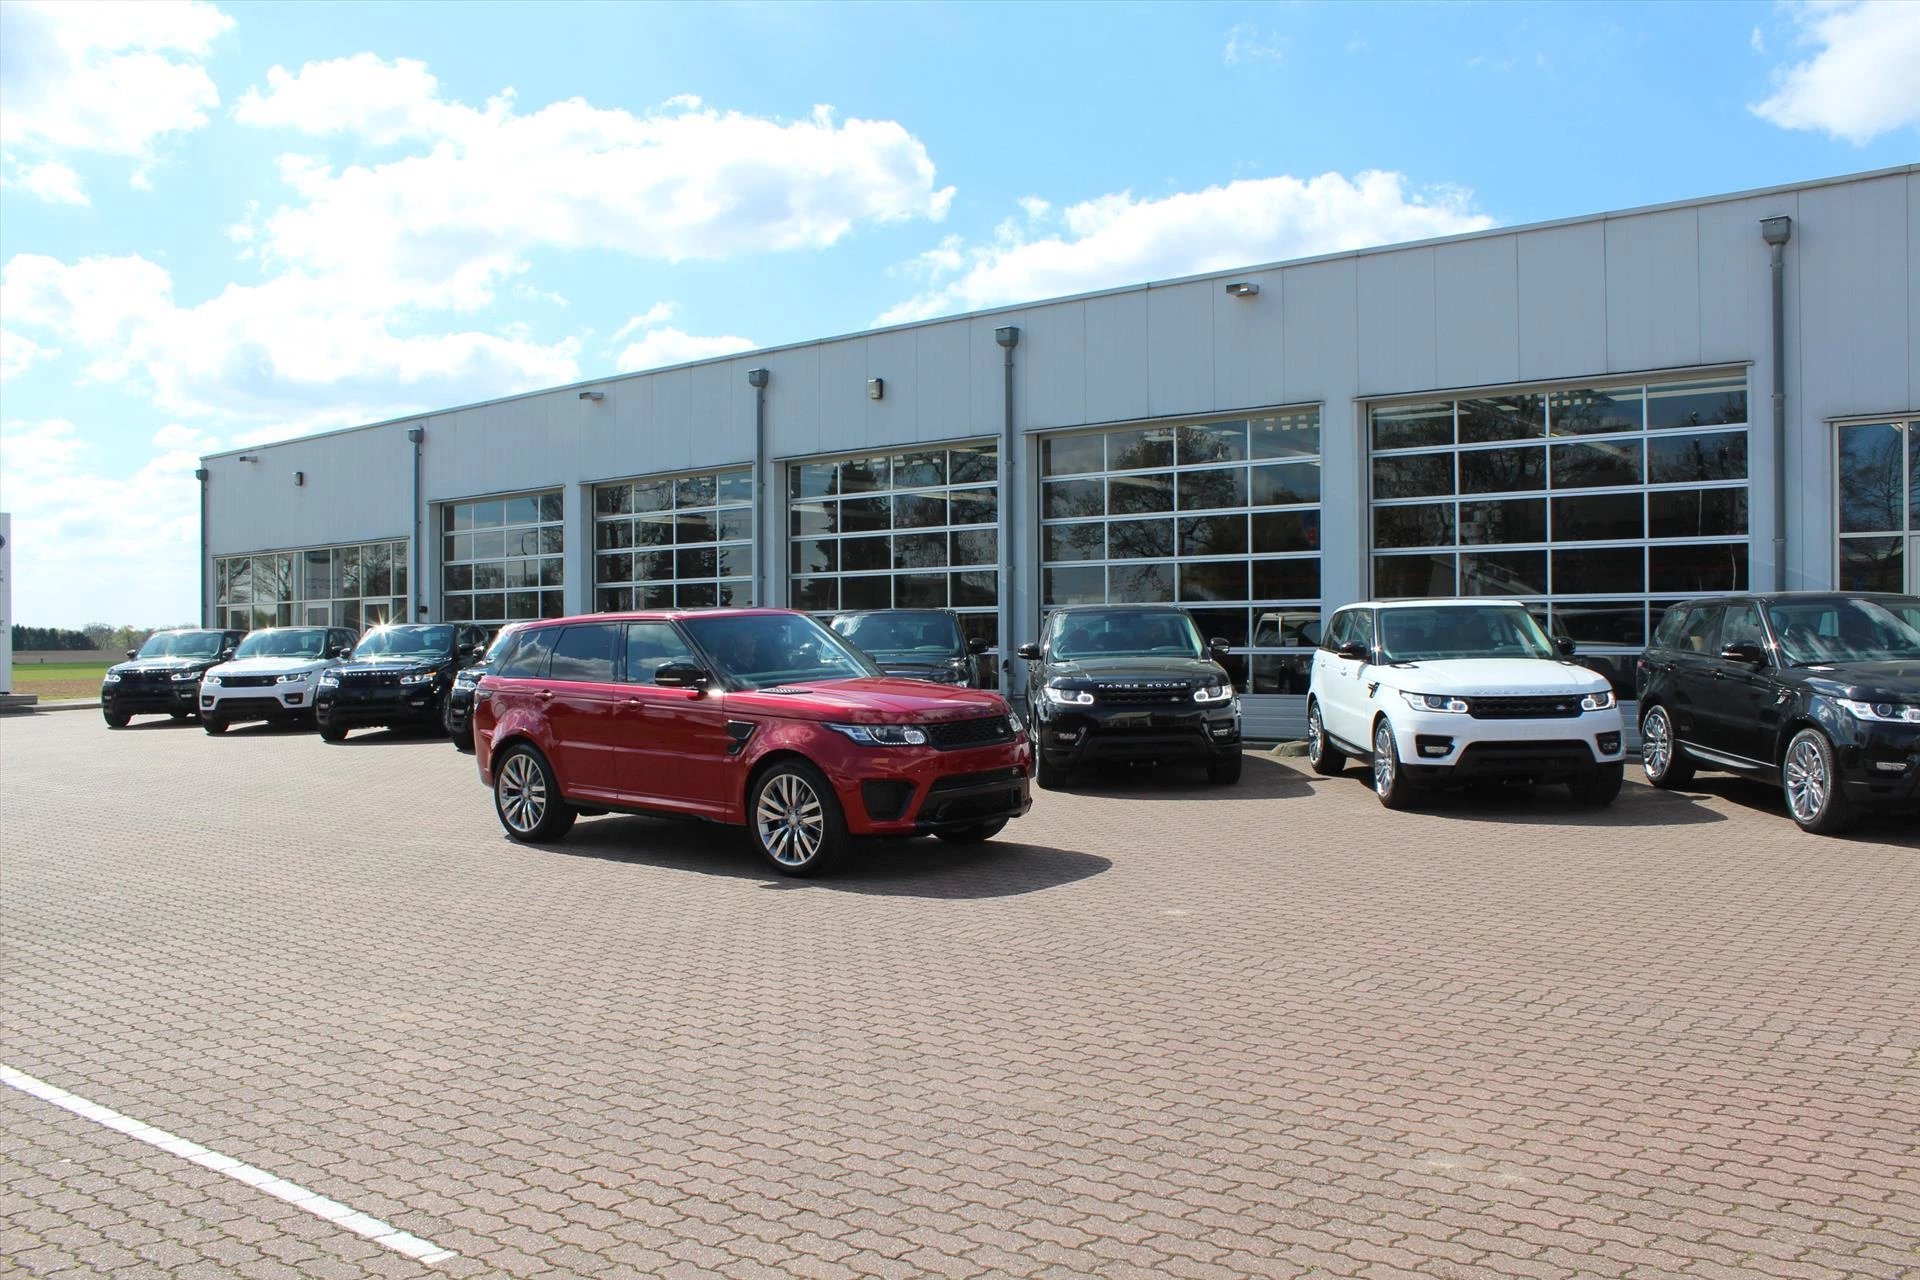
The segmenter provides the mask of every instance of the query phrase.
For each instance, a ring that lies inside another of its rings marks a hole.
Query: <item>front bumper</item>
[[[101,703],[103,712],[109,714],[191,714],[197,709],[198,680],[172,684],[170,678],[165,688],[149,682],[133,682],[126,679],[102,686]]]
[[[1862,809],[1901,811],[1920,808],[1920,727],[1899,724],[1859,722],[1854,742],[1837,747],[1837,764],[1840,781],[1850,802]]]
[[[201,716],[230,721],[292,719],[312,714],[312,687],[310,683],[305,685],[231,688],[200,686],[199,709]]]
[[[1241,723],[1236,700],[1213,707],[1137,708],[1100,706],[1050,709],[1036,715],[1035,741],[1050,762],[1070,767],[1101,762],[1141,763],[1170,760],[1210,760],[1239,754],[1241,746]]]
[[[1031,752],[1023,735],[1011,741],[973,749],[949,751],[891,748],[868,759],[844,762],[826,770],[839,798],[850,833],[858,835],[898,835],[931,834],[1024,815],[1031,807]]]
[[[1391,717],[1404,769],[1409,777],[1427,783],[1488,779],[1564,781],[1590,774],[1595,769],[1624,763],[1624,723],[1617,708],[1571,716],[1532,720],[1480,719],[1469,715],[1412,711]]]
[[[354,727],[426,724],[437,728],[441,726],[440,703],[441,690],[435,684],[359,686],[344,683],[336,686],[320,686],[315,710],[332,725]]]

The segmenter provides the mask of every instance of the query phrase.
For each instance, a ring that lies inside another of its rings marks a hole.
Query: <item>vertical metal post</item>
[[[409,573],[408,616],[401,620],[409,623],[423,620],[418,617],[422,603],[424,552],[422,543],[421,490],[422,451],[425,432],[423,427],[416,426],[407,430],[407,438],[413,447],[412,472],[410,558],[412,562]]]
[[[1791,217],[1780,216],[1761,220],[1763,239],[1770,249],[1772,349],[1772,408],[1774,481],[1773,508],[1774,528],[1773,551],[1774,561],[1773,590],[1787,590],[1787,455],[1784,272],[1784,251],[1792,233]]]
[[[771,603],[768,585],[771,581],[765,521],[766,507],[763,496],[767,478],[766,437],[766,389],[770,380],[769,371],[763,367],[748,369],[747,379],[755,394],[755,416],[752,487],[752,502],[754,573],[753,605],[766,605]]]
[[[1000,569],[997,594],[999,643],[1002,693],[1011,697],[1013,692],[1013,655],[1018,643],[1013,630],[1017,528],[1014,513],[1020,494],[1015,423],[1015,379],[1014,350],[1020,339],[1020,329],[1009,324],[994,330],[995,341],[1003,349],[1003,425],[999,453],[1000,500],[998,504],[999,522]]]
[[[200,487],[199,500],[199,520],[200,534],[199,557],[199,618],[201,625],[218,625],[219,620],[212,618],[209,594],[209,578],[208,487],[210,472],[206,467],[195,469],[194,475]]]

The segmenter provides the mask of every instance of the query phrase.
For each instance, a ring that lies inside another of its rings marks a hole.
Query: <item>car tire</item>
[[[1210,784],[1218,786],[1234,785],[1240,781],[1243,773],[1244,758],[1241,752],[1235,751],[1230,757],[1213,760],[1208,767],[1208,779]]]
[[[333,723],[329,717],[316,710],[314,720],[315,726],[322,740],[329,743],[338,743],[345,740],[348,734],[347,727]]]
[[[1372,775],[1375,793],[1383,807],[1394,810],[1405,809],[1414,804],[1417,797],[1417,786],[1405,774],[1392,725],[1383,715],[1376,723],[1373,742]]]
[[[1693,778],[1696,766],[1679,743],[1670,714],[1664,706],[1655,704],[1642,716],[1641,731],[1642,746],[1641,757],[1643,774],[1648,784],[1658,789],[1667,790],[1686,786]]]
[[[575,809],[563,799],[553,770],[542,754],[529,744],[522,742],[510,746],[494,767],[495,811],[507,835],[516,842],[534,844],[556,842],[571,828],[577,815]]]
[[[130,722],[132,716],[126,713],[112,712],[103,712],[103,719],[110,728],[117,729],[125,728]]]
[[[747,808],[748,832],[757,850],[779,874],[798,878],[820,874],[843,854],[848,838],[843,813],[831,786],[817,769],[802,760],[790,759],[776,763],[757,779],[750,793]]]
[[[1307,758],[1314,771],[1323,776],[1335,776],[1344,772],[1347,762],[1347,756],[1332,745],[1326,735],[1321,710],[1317,700],[1312,700],[1308,706]]]
[[[1069,771],[1067,767],[1052,760],[1044,750],[1036,748],[1036,783],[1042,790],[1057,791],[1062,790],[1068,785]]]
[[[1002,818],[959,828],[934,832],[936,837],[944,842],[959,845],[968,845],[981,843],[997,835],[1007,825],[1008,819]]]
[[[1595,807],[1604,807],[1611,804],[1618,797],[1624,781],[1624,764],[1602,765],[1585,776],[1569,782],[1569,789],[1575,801],[1583,805]]]
[[[203,715],[201,721],[203,729],[208,735],[219,735],[224,733],[229,726],[227,721],[215,716]]]
[[[1838,775],[1836,756],[1831,742],[1823,732],[1809,728],[1797,733],[1789,743],[1783,757],[1781,769],[1782,788],[1790,813],[1801,829],[1814,834],[1833,835],[1844,833],[1854,825],[1856,814]]]
[[[456,750],[463,754],[473,753],[474,749],[470,733],[464,733],[449,729],[449,738]]]

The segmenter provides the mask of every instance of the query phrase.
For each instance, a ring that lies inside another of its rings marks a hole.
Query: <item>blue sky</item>
[[[0,23],[0,502],[16,516],[14,619],[36,625],[183,620],[194,613],[199,453],[622,371],[918,318],[1216,268],[1795,181],[1914,161],[1920,122],[1920,4],[1502,5],[489,5],[109,4],[4,0]]]

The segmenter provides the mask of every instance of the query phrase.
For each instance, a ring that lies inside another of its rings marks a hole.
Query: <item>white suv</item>
[[[311,718],[319,672],[338,665],[351,652],[357,639],[351,629],[315,626],[270,628],[252,631],[242,640],[232,660],[207,670],[201,681],[199,711],[204,730],[210,734],[221,734],[235,721]]]
[[[1490,779],[1567,783],[1577,800],[1596,805],[1612,803],[1623,782],[1623,724],[1615,694],[1605,676],[1570,661],[1572,641],[1550,641],[1523,604],[1509,600],[1468,599],[1363,602],[1336,612],[1314,657],[1308,699],[1308,759],[1319,774],[1340,773],[1348,756],[1371,758],[1374,789],[1387,808],[1407,807],[1425,786]]]

